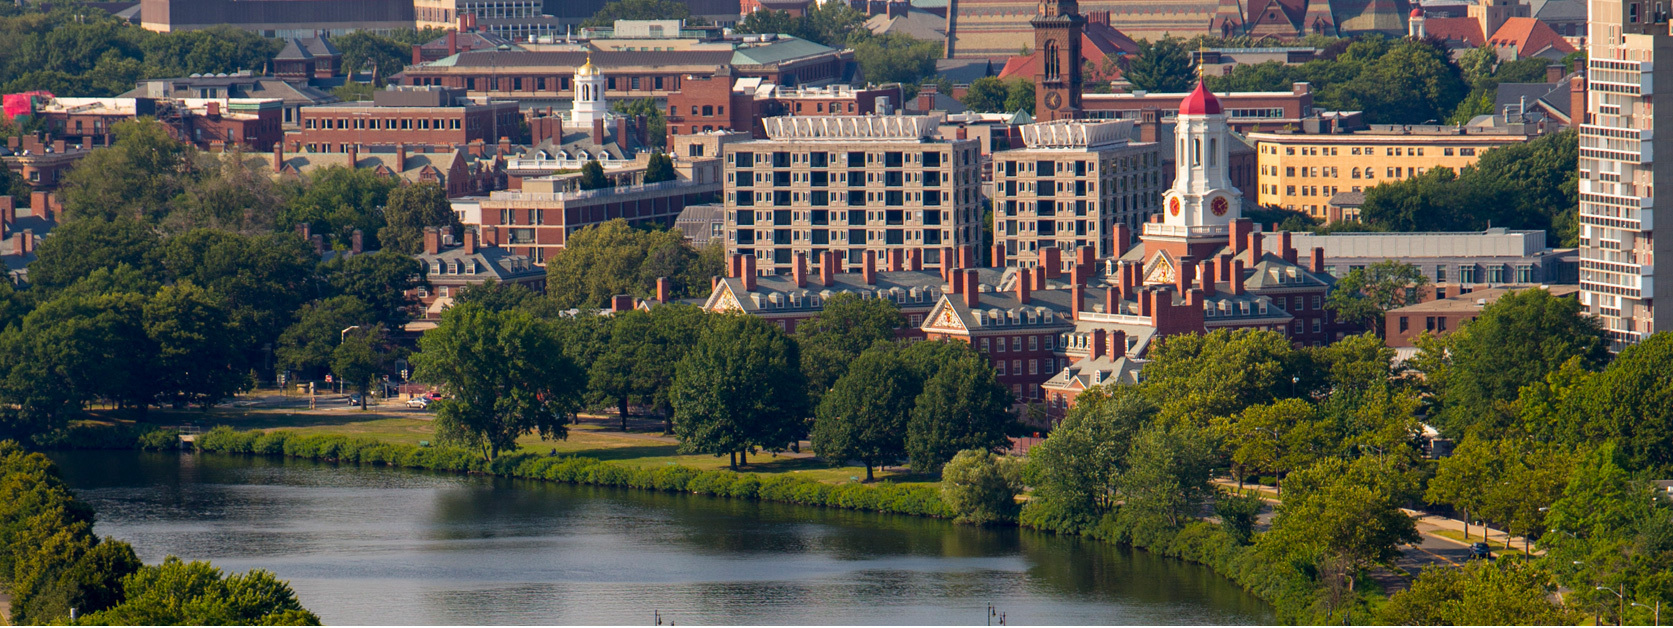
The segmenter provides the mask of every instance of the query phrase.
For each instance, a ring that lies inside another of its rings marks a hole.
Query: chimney
[[[1041,250],[1041,265],[1045,270],[1045,277],[1051,279],[1055,279],[1059,277],[1062,270],[1061,249],[1054,246]],[[1043,283],[1040,287],[1044,287]]]
[[[734,253],[728,257],[727,278],[734,278],[741,277],[742,273],[742,261],[743,255]]]
[[[15,205],[12,197],[8,195],[6,196],[0,196],[0,223],[9,226],[16,221]]]
[[[1176,271],[1176,289],[1182,296],[1191,288],[1195,278],[1195,264],[1190,257],[1181,256],[1178,261],[1178,267]]]
[[[404,171],[407,151],[404,143],[396,143],[396,169],[399,171]]]
[[[601,119],[594,119],[592,122],[592,131],[594,144],[598,146],[602,146],[606,143],[605,138],[604,121]]]
[[[463,253],[468,255],[476,253],[478,247],[477,234],[473,231],[467,231],[463,235]]]
[[[364,244],[364,235],[362,229],[355,229],[351,235],[351,252],[357,254],[362,253]]]
[[[872,250],[866,250],[863,254],[862,279],[866,285],[875,285],[876,281],[876,252]]]
[[[1230,241],[1228,245],[1234,253],[1241,253],[1248,246],[1249,235],[1253,229],[1252,220],[1245,218],[1239,218],[1232,223],[1230,233]]]
[[[745,255],[742,261],[742,277],[744,285],[746,291],[753,292],[757,286],[757,278],[756,257],[753,255]]]
[[[1108,353],[1109,357],[1113,359],[1118,359],[1126,356],[1127,344],[1125,331],[1117,330],[1110,334],[1108,341],[1109,348]]]
[[[614,295],[611,300],[611,308],[612,312],[619,313],[629,311],[634,309],[634,298],[630,295]]]
[[[458,35],[457,30],[450,30],[447,34],[447,39],[448,55],[451,56],[458,53]]]
[[[1115,287],[1106,287],[1104,291],[1105,313],[1110,314],[1118,314],[1121,299],[1120,298],[1121,293],[1119,289]]]
[[[1038,290],[1043,290],[1047,288],[1046,281],[1047,273],[1045,268],[1037,266],[1035,268],[1024,270],[1024,278],[1032,277],[1032,282],[1031,287]]]
[[[951,272],[956,266],[954,249],[951,247],[943,247],[939,249],[940,273],[943,280],[950,280]]]
[[[1082,310],[1085,293],[1085,286],[1081,283],[1076,283],[1072,286],[1071,293],[1071,321],[1079,321]]]
[[[906,252],[907,264],[907,270],[914,271],[923,271],[922,249],[911,249]]]
[[[26,229],[21,232],[23,247],[23,254],[29,254],[34,253],[35,249],[35,237],[32,229]]]
[[[1072,271],[1075,284],[1085,284],[1089,279],[1094,269],[1096,257],[1094,248],[1090,246],[1077,247],[1076,258]]]
[[[1217,258],[1218,263],[1217,278],[1229,278],[1232,272],[1231,263],[1233,255],[1228,253],[1222,253]]]
[[[1215,262],[1212,260],[1206,260],[1201,263],[1199,284],[1201,290],[1205,296],[1212,296],[1216,294],[1216,275]]]
[[[966,306],[972,308],[976,307],[979,303],[979,284],[978,271],[975,269],[965,269],[961,271],[964,277],[962,284],[962,294]]]
[[[836,254],[832,251],[826,251],[821,254],[820,265],[820,282],[822,286],[826,287],[833,286],[836,272],[835,264]]]
[[[498,150],[498,154],[503,156],[511,153],[511,142],[509,137],[501,136],[499,139]]]
[[[1135,299],[1138,303],[1139,307],[1139,315],[1145,317],[1150,317],[1153,312],[1153,307],[1155,303],[1154,295],[1158,290],[1147,288],[1140,288],[1135,295]]]
[[[1565,72],[1563,64],[1550,64],[1546,66],[1546,83],[1559,83]]]
[[[887,269],[892,272],[899,272],[903,270],[904,265],[903,263],[904,251],[900,249],[891,249],[886,251]]]
[[[1098,359],[1103,356],[1106,349],[1106,331],[1102,328],[1097,328],[1092,331],[1089,344],[1089,352],[1086,359],[1089,361]]]
[[[1576,126],[1580,124],[1590,123],[1585,112],[1586,102],[1586,78],[1582,73],[1571,78],[1570,83],[1570,98],[1571,102],[1570,111],[1571,119],[1570,126]],[[1577,65],[1581,62],[1576,61]]]
[[[629,139],[629,125],[627,117],[619,117],[616,119],[615,140],[625,151],[630,144]]]
[[[994,244],[992,247],[992,254],[991,265],[995,268],[1003,268],[1007,266],[1005,247],[1003,244]]]
[[[715,275],[717,276],[711,276],[711,292],[717,290],[722,280],[721,276]]]
[[[1313,274],[1324,274],[1325,256],[1323,247],[1314,247],[1311,251],[1310,269]]]
[[[1252,266],[1257,264],[1263,259],[1262,240],[1263,234],[1259,232],[1250,232],[1247,236],[1247,244],[1244,248],[1250,252],[1249,263]]]
[[[1297,252],[1292,245],[1292,232],[1284,231],[1279,233],[1279,246],[1283,259],[1287,262],[1293,264],[1297,263]]]
[[[31,191],[31,201],[30,206],[32,210],[32,215],[37,216],[42,216],[44,210],[48,207],[47,192],[43,191]]]
[[[807,267],[807,258],[805,253],[797,252],[794,257],[792,274],[796,287],[802,288],[806,287]]]
[[[411,65],[420,65],[423,61],[421,49],[421,45],[417,44],[413,44],[411,48],[411,57],[412,55]]]
[[[1030,282],[1020,278],[1016,283],[1016,295],[1019,303],[1025,305],[1030,303],[1031,295],[1031,287]]]
[[[210,118],[219,118],[221,113],[220,110],[220,103],[217,101],[209,101],[206,105],[206,116]]]
[[[284,157],[283,141],[280,142],[275,142],[273,146],[272,163],[272,168],[274,173],[279,173],[283,171]]]
[[[15,232],[11,234],[12,243],[12,247],[15,255],[23,255],[27,253],[25,241],[26,234],[22,232]]]
[[[349,144],[347,151],[348,168],[355,169],[358,163],[358,152],[359,148],[358,144]]]
[[[323,254],[326,248],[323,234],[314,234],[311,239],[314,248],[317,254]]]
[[[296,225],[296,230],[299,237],[305,241],[311,241],[311,224],[306,222],[301,222]]]
[[[974,268],[976,265],[974,245],[965,244],[958,247],[957,252],[957,256],[954,268],[961,269]],[[950,248],[945,250],[950,252]]]
[[[666,277],[657,277],[655,284],[655,297],[658,302],[665,304],[671,302],[671,281]]]
[[[1245,268],[1243,260],[1237,259],[1232,262],[1232,273],[1227,279],[1233,294],[1239,296],[1243,295],[1245,290],[1244,285],[1244,272]]]
[[[956,269],[952,271],[952,275],[949,281],[948,292],[955,294],[963,294],[963,289],[964,275],[963,270]]]
[[[424,253],[432,255],[439,253],[440,247],[440,231],[435,227],[426,227],[424,233]]]

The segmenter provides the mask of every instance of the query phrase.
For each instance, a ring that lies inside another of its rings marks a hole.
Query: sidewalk
[[[1414,519],[1419,533],[1432,538],[1465,547],[1475,542],[1481,542],[1484,527],[1480,525],[1468,525],[1468,542],[1440,534],[1439,531],[1444,530],[1464,535],[1466,524],[1462,521],[1409,509],[1401,510]],[[1522,551],[1527,545],[1527,540],[1519,536],[1513,536],[1503,531],[1486,528],[1487,543],[1495,550],[1502,550],[1508,541],[1515,550]],[[1265,501],[1275,504],[1280,503],[1277,492],[1272,488],[1259,485],[1245,484],[1243,489],[1256,491]],[[1212,481],[1219,486],[1233,489],[1237,488],[1237,483],[1229,478],[1216,478]],[[1543,550],[1534,550],[1529,553],[1536,556],[1545,554]]]

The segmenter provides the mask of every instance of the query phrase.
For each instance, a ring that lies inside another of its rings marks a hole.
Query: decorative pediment
[[[739,311],[744,311],[744,309],[729,287],[723,283],[711,303],[710,310],[716,312]]]
[[[968,328],[957,312],[944,297],[931,312],[926,319],[926,324],[922,327],[926,331],[938,331],[954,333],[966,333]]]
[[[1145,270],[1144,284],[1173,284],[1177,276],[1177,264],[1166,251],[1159,251],[1148,263]]]

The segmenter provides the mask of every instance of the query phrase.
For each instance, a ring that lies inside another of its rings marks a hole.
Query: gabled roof
[[[1014,291],[1000,291],[978,292],[978,301],[975,307],[968,306],[961,295],[945,294],[926,317],[921,329],[928,332],[968,335],[975,331],[1016,331],[1050,329],[1071,330],[1075,325],[1072,315],[1072,290],[1057,289],[1032,292],[1028,304],[1021,303]]]
[[[1553,50],[1566,55],[1576,51],[1573,45],[1556,32],[1547,24],[1535,18],[1527,17],[1514,17],[1509,19],[1488,39],[1488,43],[1496,47],[1511,46],[1516,48],[1518,58],[1525,58],[1537,55],[1548,50]]]
[[[1501,83],[1496,91],[1495,112],[1503,112],[1507,106],[1526,103],[1531,111],[1536,106],[1543,109],[1554,117],[1566,123],[1571,121],[1572,96],[1569,76],[1555,83]]]
[[[797,315],[822,311],[825,301],[840,293],[856,294],[866,298],[888,298],[904,309],[920,309],[932,307],[947,286],[936,271],[878,271],[875,275],[873,284],[865,284],[863,273],[837,273],[833,278],[833,285],[828,287],[821,284],[817,274],[810,274],[803,287],[796,287],[793,277],[782,275],[757,276],[755,291],[746,290],[742,277],[723,278],[702,307],[711,311],[739,311],[764,316],[776,314]]]
[[[1142,362],[1125,356],[1114,358],[1105,355],[1093,360],[1080,359],[1066,367],[1041,386],[1046,389],[1076,392],[1083,391],[1096,386],[1113,383],[1129,384],[1137,383]]]
[[[530,258],[499,247],[478,247],[474,253],[466,254],[464,246],[454,246],[432,254],[422,253],[412,256],[428,267],[428,278],[432,281],[451,279],[462,279],[473,282],[491,279],[504,282],[545,275],[545,269],[534,264]]]
[[[1467,17],[1437,17],[1425,19],[1423,25],[1426,36],[1461,42],[1473,47],[1479,47],[1485,44],[1485,38],[1482,33],[1481,22],[1475,18]]]
[[[1530,4],[1532,17],[1545,21],[1565,21],[1584,20],[1588,17],[1586,3],[1581,0],[1533,0]]]
[[[1086,78],[1093,80],[1116,80],[1122,76],[1119,66],[1106,63],[1107,57],[1137,54],[1138,48],[1136,43],[1118,30],[1101,24],[1088,24],[1082,33],[1082,58],[1089,62],[1094,73]],[[1010,57],[997,76],[1002,79],[1021,78],[1032,80],[1040,71],[1041,55],[1038,50],[1029,54]],[[1104,71],[1106,65],[1110,66],[1109,71]]]

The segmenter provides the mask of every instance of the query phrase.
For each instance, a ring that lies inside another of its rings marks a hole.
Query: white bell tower
[[[573,79],[575,93],[571,110],[571,120],[578,127],[582,129],[590,128],[595,120],[608,121],[608,105],[604,96],[607,80],[600,69],[593,65],[589,56],[587,62],[576,70]]]
[[[1240,216],[1241,194],[1229,178],[1230,132],[1226,117],[1218,101],[1200,78],[1197,87],[1181,103],[1176,125],[1175,142],[1176,177],[1172,188],[1164,195],[1163,224],[1184,227],[1227,226]]]

